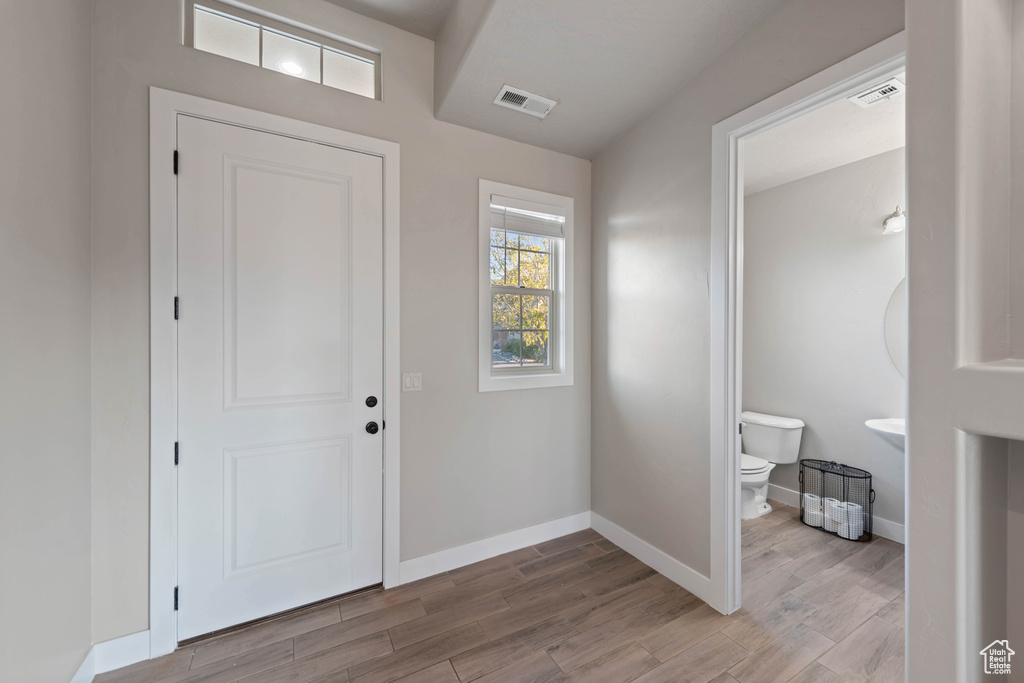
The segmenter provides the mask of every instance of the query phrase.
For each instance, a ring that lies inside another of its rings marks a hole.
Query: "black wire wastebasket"
[[[830,461],[806,459],[800,461],[799,472],[801,521],[809,526],[819,528],[826,532],[854,541],[866,542],[872,540],[872,511],[875,493],[872,487],[872,474],[865,470]]]

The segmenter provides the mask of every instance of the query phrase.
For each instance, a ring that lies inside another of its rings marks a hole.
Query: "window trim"
[[[194,49],[195,26],[194,21],[196,5],[220,14],[307,42],[321,46],[321,81],[317,84],[366,99],[383,101],[382,78],[382,54],[378,51],[331,34],[313,30],[297,23],[292,23],[280,17],[267,15],[255,11],[250,6],[222,0],[184,0],[183,45]],[[326,86],[323,82],[323,48],[355,57],[374,63],[374,83],[375,97],[371,98],[345,89]],[[262,30],[260,36],[260,63],[257,68],[263,68]]]
[[[573,298],[574,198],[481,179],[479,183],[479,232],[478,236],[479,256],[479,298],[478,391],[484,392],[566,386],[572,386],[574,381],[573,365],[574,331]],[[539,368],[493,368],[493,328],[490,271],[490,210],[492,194],[535,204],[559,208],[565,213],[564,236],[560,242],[556,240],[551,259],[553,291],[549,326],[550,366]]]

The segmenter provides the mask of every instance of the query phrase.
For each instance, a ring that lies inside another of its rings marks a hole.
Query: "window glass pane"
[[[537,365],[549,365],[548,359],[549,355],[548,346],[548,332],[523,332],[522,351],[522,361],[524,366]]]
[[[493,342],[492,347],[492,365],[496,367],[509,366],[519,367],[521,365],[520,350],[520,333],[512,331],[499,331],[497,330],[492,333]]]
[[[320,82],[320,46],[263,28],[263,67],[315,82]]]
[[[492,327],[496,330],[517,330],[521,328],[520,307],[520,296],[512,294],[499,294],[492,294]]]
[[[526,251],[519,251],[519,264],[520,286],[537,289],[550,289],[550,255],[545,253]]]
[[[332,87],[344,90],[370,98],[376,98],[375,67],[374,63],[339,52],[325,47],[323,55],[323,84]]]
[[[549,330],[549,296],[522,296],[522,312],[523,330]]]
[[[520,235],[520,248],[526,250],[551,252],[551,238],[529,235]]]
[[[513,249],[506,249],[505,254],[506,270],[504,284],[505,286],[516,287],[520,286],[519,277],[519,262],[520,252]]]
[[[505,251],[503,248],[491,246],[490,251],[490,277],[492,285],[503,286],[505,282]]]
[[[254,65],[259,65],[259,27],[195,7],[193,44],[195,48]]]
[[[509,248],[516,249],[519,247],[520,239],[520,235],[517,233],[509,231],[506,231],[506,246]]]
[[[503,230],[491,229],[490,234],[490,244],[494,246],[504,246],[505,242],[505,234]]]

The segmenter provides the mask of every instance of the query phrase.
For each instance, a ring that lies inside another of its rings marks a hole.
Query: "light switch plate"
[[[403,375],[403,392],[422,391],[422,373],[405,372]]]

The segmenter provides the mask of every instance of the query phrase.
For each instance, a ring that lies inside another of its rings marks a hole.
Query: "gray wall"
[[[867,0],[855,3],[790,0],[644,121],[596,158],[594,165],[594,340],[592,509],[701,573],[709,573],[709,380],[710,374],[708,277],[710,240],[711,128],[715,123],[903,29],[903,3],[898,0]]]
[[[0,92],[6,93],[0,115],[0,292],[0,326],[3,352],[0,356],[0,619],[0,679],[22,683],[47,683],[70,680],[90,646],[90,368],[90,39],[91,3],[78,0],[37,0],[5,3],[0,32]]]
[[[865,419],[905,416],[905,381],[891,361],[885,344],[884,323],[889,298],[905,274],[905,234],[882,236],[882,220],[899,204],[905,204],[904,152],[901,148],[747,196],[744,209],[743,409],[799,418],[806,422],[799,457],[837,461],[872,472],[876,498],[874,516],[903,524],[904,517],[904,454],[864,427]],[[795,491],[799,489],[797,464],[777,466],[771,473],[770,483]]]
[[[95,640],[109,639],[148,628],[149,353],[148,86],[156,86],[395,141],[401,144],[401,338],[402,370],[423,372],[423,392],[402,394],[402,486],[401,557],[411,558],[590,509],[590,162],[435,121],[433,117],[433,42],[317,0],[260,0],[265,9],[383,49],[384,102],[373,101],[181,46],[180,2],[165,0],[98,0],[94,33],[95,59],[94,326],[93,503]],[[576,309],[575,387],[477,394],[477,233],[478,181],[480,177],[575,197],[576,213],[575,295]]]

